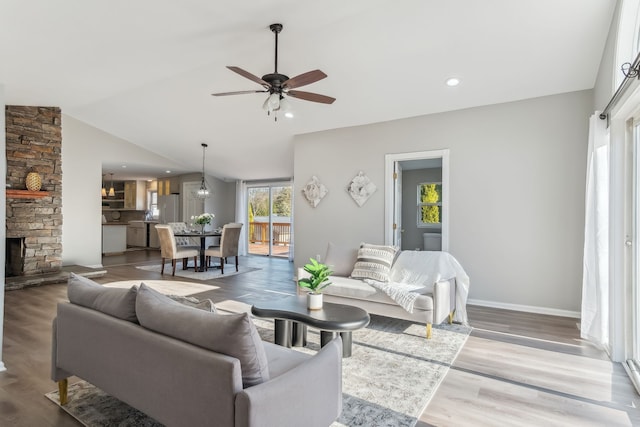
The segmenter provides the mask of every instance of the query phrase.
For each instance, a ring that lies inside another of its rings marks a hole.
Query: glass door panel
[[[275,186],[248,187],[248,235],[249,244],[248,254],[288,257],[291,240],[291,198],[292,186],[273,185]]]
[[[276,187],[271,187],[271,219],[272,237],[271,256],[288,257],[291,240],[291,206],[292,186],[278,186]]]

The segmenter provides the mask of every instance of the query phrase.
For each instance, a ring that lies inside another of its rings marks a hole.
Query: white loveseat
[[[446,252],[414,251],[399,251],[391,263],[387,282],[351,277],[357,262],[360,248],[345,248],[329,243],[324,261],[334,272],[330,279],[332,284],[323,290],[324,301],[356,306],[370,313],[394,318],[398,318],[426,324],[426,338],[431,338],[432,325],[446,321],[467,324],[466,303],[468,292],[469,278],[455,258]],[[410,290],[412,310],[403,309],[405,292],[395,292],[399,289]],[[301,267],[298,271],[298,279],[309,276]],[[394,298],[390,296],[382,288],[387,288]],[[301,293],[305,289],[298,288]]]

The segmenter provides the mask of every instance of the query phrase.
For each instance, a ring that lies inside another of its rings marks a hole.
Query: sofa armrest
[[[433,305],[434,309],[433,318],[434,316],[433,323],[436,324],[442,323],[448,316],[451,313],[455,310],[455,279],[451,279],[449,280],[439,281],[434,284],[433,295]]]
[[[57,358],[57,317],[52,320],[52,341],[51,364],[51,379],[56,382],[72,376],[72,374],[58,367]]]
[[[236,427],[269,427],[274,426],[285,427],[289,426],[294,427],[300,426],[303,419],[306,427],[325,427],[331,424],[342,412],[342,342],[339,336],[325,346],[313,357],[287,372],[264,383],[247,388],[236,394],[235,406],[236,410]]]

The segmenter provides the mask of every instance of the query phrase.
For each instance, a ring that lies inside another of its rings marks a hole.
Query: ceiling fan
[[[250,80],[255,82],[263,86],[264,90],[254,90],[214,93],[213,96],[223,96],[254,93],[269,93],[269,96],[264,103],[263,107],[268,113],[281,111],[287,114],[290,107],[284,95],[304,100],[327,104],[332,104],[335,100],[335,98],[315,93],[295,90],[293,89],[313,83],[327,77],[325,73],[320,70],[315,70],[307,72],[291,78],[286,75],[278,73],[278,34],[283,30],[283,25],[276,23],[269,26],[270,30],[275,34],[275,69],[273,73],[267,74],[260,78],[236,66],[227,66],[227,68]],[[277,114],[275,117],[277,121]]]

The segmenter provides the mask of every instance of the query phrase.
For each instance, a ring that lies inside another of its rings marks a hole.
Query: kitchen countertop
[[[127,223],[119,222],[108,222],[106,223],[102,223],[103,226],[125,226],[129,225]]]

